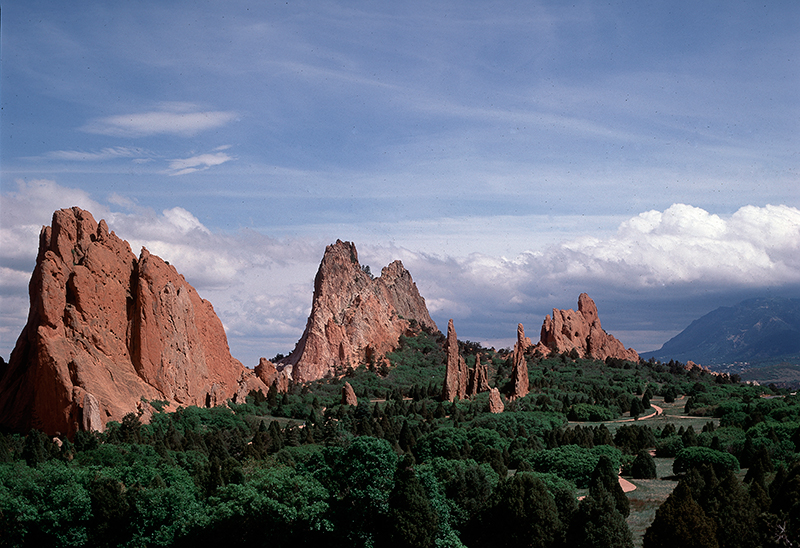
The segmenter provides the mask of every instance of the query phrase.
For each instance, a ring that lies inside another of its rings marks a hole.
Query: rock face
[[[496,388],[491,388],[490,392],[489,407],[489,413],[502,413],[504,410],[504,405],[499,390]]]
[[[476,361],[475,366],[471,371],[469,375],[469,381],[467,391],[467,396],[472,396],[490,390],[488,378],[488,364],[481,364],[481,357],[479,353],[476,356]]]
[[[469,373],[465,362],[459,352],[457,337],[452,319],[448,321],[447,337],[445,345],[446,359],[446,368],[442,396],[443,400],[448,401],[452,401],[456,398],[463,399],[467,394],[468,377]]]
[[[578,300],[578,311],[553,309],[553,315],[545,318],[541,332],[541,343],[551,350],[558,352],[569,352],[574,348],[581,357],[591,357],[602,360],[609,357],[636,361],[640,360],[638,353],[632,349],[626,349],[622,343],[602,329],[595,303],[586,293],[582,293]]]
[[[358,405],[357,397],[352,387],[349,382],[345,382],[342,391],[341,404],[343,405],[354,406]]]
[[[274,384],[279,393],[284,393],[288,392],[289,385],[289,381],[288,377],[284,371],[278,371],[275,364],[263,357],[259,359],[259,364],[253,369],[255,374],[266,386],[270,387]]]
[[[513,387],[512,399],[524,397],[529,391],[529,380],[527,364],[525,353],[528,347],[532,346],[531,340],[525,336],[523,324],[519,323],[517,331],[517,340],[515,344],[513,355],[512,377]]]
[[[150,410],[141,399],[168,401],[171,406],[186,405],[212,406],[238,396],[243,398],[251,388],[267,390],[263,382],[230,355],[225,332],[210,303],[202,299],[174,268],[144,249],[137,260],[128,243],[109,231],[104,220],[98,224],[89,212],[74,208],[54,212],[51,226],[42,229],[36,266],[29,285],[30,313],[0,383],[0,424],[16,430],[40,429],[49,434],[73,434],[79,429],[102,430],[108,420],[120,421],[126,413]]]
[[[408,271],[398,260],[383,268],[380,277],[374,278],[360,266],[355,245],[349,242],[338,241],[327,247],[316,276],[312,308],[305,330],[293,352],[280,364],[290,370],[295,382],[307,382],[343,372],[346,367],[379,360],[387,353],[396,348],[400,336],[408,331],[412,320],[436,331],[436,326]]]

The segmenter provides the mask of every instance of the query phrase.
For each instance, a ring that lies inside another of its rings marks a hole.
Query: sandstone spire
[[[345,382],[342,391],[341,404],[344,405],[353,406],[358,405],[357,397],[354,390],[349,382]]]
[[[442,398],[446,401],[452,401],[457,397],[462,400],[466,395],[468,374],[466,363],[459,353],[457,337],[454,327],[452,318],[448,321],[447,337],[445,345],[446,357],[446,367]]]
[[[380,277],[374,278],[360,266],[355,244],[339,241],[327,247],[315,279],[312,309],[304,333],[293,351],[282,363],[290,371],[295,382],[304,382],[319,379],[329,374],[343,373],[346,367],[379,360],[387,353],[396,348],[400,335],[408,332],[412,322],[437,330],[411,276],[399,260],[382,269]]]
[[[595,303],[586,293],[582,293],[578,300],[578,311],[553,309],[553,316],[546,316],[541,331],[541,343],[549,349],[558,352],[569,352],[574,348],[581,357],[591,357],[602,360],[609,357],[636,361],[640,360],[638,354],[634,349],[626,349],[622,343],[602,328]]]
[[[481,364],[481,357],[479,352],[476,356],[475,366],[471,371],[469,375],[469,380],[467,394],[469,396],[476,395],[490,390],[488,378],[488,364]]]
[[[519,323],[517,331],[517,340],[515,344],[513,355],[513,366],[512,373],[513,391],[512,398],[521,398],[528,394],[529,390],[529,381],[527,363],[525,356],[525,351],[531,344],[530,339],[525,336],[523,324]]]
[[[504,411],[504,405],[499,390],[496,388],[491,388],[490,392],[489,407],[489,413],[500,413]]]
[[[230,355],[225,332],[210,303],[202,299],[175,269],[144,249],[137,260],[128,243],[109,231],[105,221],[96,222],[90,213],[75,207],[54,212],[51,226],[42,228],[36,265],[29,285],[30,311],[27,321],[0,381],[0,424],[15,430],[41,429],[47,433],[71,435],[81,428],[101,431],[108,420],[120,421],[125,414],[147,409],[141,399],[166,401],[171,405],[215,405],[238,396],[243,398],[251,388],[267,390],[265,385]]]

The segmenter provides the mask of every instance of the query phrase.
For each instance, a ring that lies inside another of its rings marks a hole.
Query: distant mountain
[[[692,322],[686,329],[665,343],[660,350],[640,354],[645,359],[654,358],[661,361],[677,360],[683,362],[690,360],[703,365],[720,365],[746,362],[752,365],[785,357],[800,358],[800,299],[776,298],[757,298],[744,301],[732,307],[721,307]]]

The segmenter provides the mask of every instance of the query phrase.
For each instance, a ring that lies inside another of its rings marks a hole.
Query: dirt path
[[[624,489],[622,490],[627,493],[636,489],[635,485],[629,481],[621,477],[619,477],[619,482],[620,486]]]

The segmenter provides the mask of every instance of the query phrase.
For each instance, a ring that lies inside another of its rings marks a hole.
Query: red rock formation
[[[282,362],[296,382],[306,382],[322,378],[329,374],[342,373],[346,367],[380,360],[383,355],[395,349],[401,335],[408,331],[413,320],[436,331],[436,327],[410,275],[399,260],[383,268],[380,277],[373,279],[371,275],[362,270],[354,243],[338,241],[327,247],[316,276],[312,310],[304,333],[291,354]]]
[[[74,434],[79,428],[101,430],[109,420],[120,421],[125,414],[139,410],[147,413],[149,406],[142,406],[142,399],[167,401],[171,405],[216,405],[236,396],[243,397],[252,388],[267,390],[265,385],[230,355],[225,332],[210,303],[202,299],[175,269],[144,249],[138,260],[127,242],[110,233],[104,220],[98,224],[89,212],[76,208],[55,211],[51,227],[42,228],[37,262],[29,285],[30,313],[0,383],[0,424],[18,430],[37,428],[49,433]]]
[[[356,395],[352,387],[349,382],[345,382],[342,391],[341,404],[351,406],[358,406],[358,401]]]
[[[553,309],[553,315],[545,318],[541,332],[541,343],[556,352],[569,352],[574,348],[581,357],[591,357],[602,360],[609,357],[636,361],[640,360],[638,354],[634,349],[626,349],[622,343],[602,329],[595,303],[587,294],[583,293],[578,298],[578,311]]]
[[[467,382],[469,373],[465,361],[460,355],[457,338],[452,319],[448,321],[447,338],[445,343],[446,361],[446,367],[442,398],[446,401],[452,401],[456,398],[463,399],[467,394]]]
[[[289,384],[289,380],[285,372],[277,370],[275,364],[263,357],[261,357],[258,364],[254,369],[255,374],[267,387],[271,387],[274,383],[278,392],[283,393],[288,392]]]
[[[488,378],[488,364],[481,364],[481,357],[479,353],[476,356],[476,360],[475,367],[469,372],[469,380],[467,392],[467,396],[472,396],[490,390]]]
[[[501,397],[499,390],[496,388],[491,388],[490,392],[489,407],[489,413],[502,413],[504,410],[504,404]]]
[[[527,365],[525,354],[526,349],[532,345],[531,340],[525,336],[523,324],[519,323],[517,331],[517,340],[515,344],[513,356],[512,376],[513,388],[512,399],[524,397],[529,391],[529,381]]]

